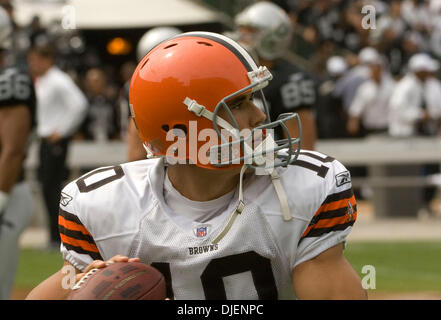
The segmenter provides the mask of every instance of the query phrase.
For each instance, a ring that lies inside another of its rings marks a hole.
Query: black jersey
[[[284,60],[279,59],[275,64],[271,70],[273,77],[268,86],[263,89],[264,94],[268,104],[270,113],[271,121],[275,121],[280,114],[290,112],[295,112],[303,108],[313,108],[316,102],[316,81],[309,75],[294,65]],[[281,132],[276,132],[277,136],[281,137]]]
[[[36,97],[33,82],[28,72],[16,66],[10,66],[12,67],[0,68],[0,108],[17,106],[20,105],[25,105],[29,110],[31,117],[31,127],[33,128],[36,123]],[[18,181],[19,182],[24,180],[24,169],[22,168]],[[0,149],[1,151],[1,144]]]
[[[3,68],[0,69],[0,108],[9,106],[26,105],[29,109],[32,121],[32,126],[35,126],[36,110],[36,99],[34,86],[30,76],[24,69],[14,66]]]

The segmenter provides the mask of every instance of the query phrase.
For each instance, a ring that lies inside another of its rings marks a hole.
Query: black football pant
[[[64,181],[68,178],[68,170],[66,167],[66,158],[70,139],[64,138],[53,144],[49,143],[46,139],[41,139],[40,150],[40,156],[39,177],[42,187],[43,198],[48,212],[50,236],[50,240],[52,244],[56,243],[60,243],[60,238],[58,230],[58,217],[60,196]]]

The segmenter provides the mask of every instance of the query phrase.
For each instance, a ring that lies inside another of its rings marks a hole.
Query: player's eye
[[[229,104],[230,109],[232,110],[236,110],[240,108],[244,102],[244,99],[243,98],[235,100],[230,103]]]
[[[230,104],[230,109],[235,110],[240,109],[240,108],[242,104],[242,102],[238,103],[235,103],[231,105]]]

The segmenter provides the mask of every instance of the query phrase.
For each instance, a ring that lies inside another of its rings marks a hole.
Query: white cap
[[[360,64],[382,64],[382,59],[380,55],[376,49],[371,47],[366,47],[359,51],[358,57]]]
[[[343,57],[339,56],[331,56],[327,61],[327,71],[331,76],[335,76],[343,74],[348,68],[348,67],[347,63]]]
[[[409,61],[408,66],[410,70],[410,71],[414,72],[425,71],[430,72],[434,72],[438,70],[439,68],[439,64],[436,60],[431,58],[429,54],[423,53],[419,53],[412,56]]]

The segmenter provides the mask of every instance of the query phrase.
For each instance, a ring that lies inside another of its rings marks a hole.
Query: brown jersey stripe
[[[73,238],[77,240],[85,241],[89,243],[94,246],[96,246],[92,236],[76,216],[60,209],[59,222],[59,226],[58,224],[60,234]],[[67,218],[71,220],[67,220]]]
[[[90,256],[93,260],[104,260],[100,254],[98,251],[98,253],[96,252],[85,250],[82,247],[70,245],[71,244],[65,243],[63,241],[63,244],[67,250],[71,250],[76,252],[77,253],[82,254],[86,254]]]
[[[319,220],[324,219],[329,219],[346,215],[347,214],[348,206],[334,210],[326,211],[314,216],[310,223],[310,225],[312,225],[316,224]],[[357,211],[357,205],[351,202],[352,208],[353,206],[354,211]]]
[[[335,231],[339,231],[344,230],[349,227],[353,225],[355,221],[355,219],[350,221],[332,226],[332,227],[321,228],[315,229],[310,230],[309,233],[303,236],[302,239],[308,237],[317,237],[330,232]]]
[[[86,235],[87,235],[91,236],[87,229],[81,224],[67,220],[60,215],[59,216],[59,226],[72,231],[78,231]]]
[[[75,247],[79,247],[86,251],[95,252],[95,253],[99,253],[99,251],[96,245],[87,241],[74,238],[66,235],[62,233],[60,233],[60,237],[63,244],[67,244]]]
[[[352,207],[356,206],[356,202],[355,197],[353,194],[352,197],[343,199],[336,201],[328,203],[325,203],[321,205],[314,215],[313,219],[311,220],[310,225],[315,223],[320,219],[324,218],[325,219],[329,217],[330,219],[334,216],[339,216],[340,212],[348,207],[348,202],[350,202],[352,206]]]
[[[324,219],[320,220],[313,226],[312,230],[323,228],[330,228],[336,225],[342,224],[347,222],[349,221],[356,220],[356,211],[354,211],[351,216],[347,215],[346,215],[329,219]]]
[[[71,238],[75,238],[77,240],[87,241],[89,243],[93,245],[96,245],[93,238],[90,234],[84,234],[83,232],[79,231],[75,231],[68,229],[61,225],[59,225],[59,230],[60,234],[63,234]]]
[[[344,199],[325,204],[321,206],[312,219],[310,223],[302,235],[302,238],[310,236],[317,233],[317,232],[313,230],[327,229],[333,232],[332,228],[335,226],[346,223],[346,222],[355,221],[357,217],[357,208],[354,194],[350,199]],[[349,202],[352,207],[352,213],[349,213]],[[323,232],[322,234],[327,232]]]
[[[325,203],[330,203],[344,199],[346,199],[350,198],[354,195],[353,192],[352,188],[340,192],[329,195],[323,202],[322,205],[327,204]]]
[[[80,225],[84,225],[82,223],[77,216],[73,214],[63,210],[64,209],[59,208],[59,216],[61,216],[66,220],[67,220],[71,221]]]

